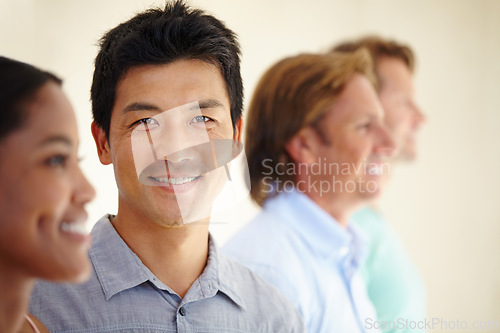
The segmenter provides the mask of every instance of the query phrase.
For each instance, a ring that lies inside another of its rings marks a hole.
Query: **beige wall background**
[[[429,118],[421,133],[421,152],[417,163],[398,166],[393,180],[382,201],[382,208],[389,221],[398,231],[421,271],[428,288],[428,319],[441,318],[447,321],[500,321],[500,57],[500,0],[311,0],[307,1],[291,0],[191,0],[191,4],[205,9],[226,22],[239,36],[243,52],[242,67],[247,103],[260,76],[271,64],[285,56],[302,52],[326,51],[333,43],[363,34],[378,34],[407,42],[414,48],[418,57],[416,84],[418,100]],[[91,123],[89,93],[97,40],[104,32],[135,13],[162,1],[140,0],[0,0],[0,54],[29,62],[55,72],[65,79],[65,88],[78,115],[81,143],[82,167],[98,191],[97,199],[89,207],[91,225],[103,214],[117,212],[117,195],[111,166],[105,167],[98,162],[89,128]],[[214,218],[213,233],[221,244],[258,211],[248,200]]]

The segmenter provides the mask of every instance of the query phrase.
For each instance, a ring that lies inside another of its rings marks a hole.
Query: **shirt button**
[[[185,316],[186,315],[186,311],[184,307],[181,307],[179,310],[179,314],[182,316]]]

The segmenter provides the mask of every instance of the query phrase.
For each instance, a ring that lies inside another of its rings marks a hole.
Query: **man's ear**
[[[104,131],[100,126],[93,121],[91,125],[91,130],[96,146],[99,159],[102,164],[107,165],[112,163],[111,154],[109,144]]]
[[[240,141],[241,141],[242,130],[243,124],[242,117],[240,117],[237,121],[235,125],[234,131],[233,140]]]
[[[319,143],[314,135],[314,132],[311,128],[307,127],[302,129],[285,144],[285,149],[292,159],[297,163],[304,163],[309,165],[317,161],[316,151],[317,146]]]

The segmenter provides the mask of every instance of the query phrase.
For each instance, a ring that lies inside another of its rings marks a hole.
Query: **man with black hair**
[[[54,332],[202,332],[300,332],[304,330],[300,316],[281,294],[246,268],[226,258],[220,253],[208,231],[208,223],[213,201],[229,178],[227,165],[240,142],[243,91],[239,63],[239,46],[234,33],[218,20],[202,11],[189,8],[181,1],[166,4],[165,9],[152,9],[139,14],[104,34],[96,60],[91,93],[94,120],[92,130],[101,164],[113,164],[119,195],[118,214],[101,217],[92,231],[93,243],[89,253],[94,269],[89,281],[81,285],[57,285],[40,281],[36,288],[29,308]]]

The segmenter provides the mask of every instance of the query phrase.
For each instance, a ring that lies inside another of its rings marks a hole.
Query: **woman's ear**
[[[107,165],[112,163],[111,154],[109,145],[108,140],[103,129],[99,125],[93,121],[91,125],[91,130],[96,146],[99,159],[102,164]]]

